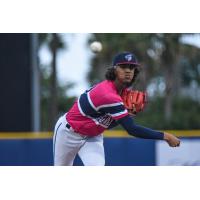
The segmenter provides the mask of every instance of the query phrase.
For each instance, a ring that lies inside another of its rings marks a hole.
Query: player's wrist
[[[169,141],[169,134],[165,132],[163,133],[164,135],[163,139],[166,141]]]

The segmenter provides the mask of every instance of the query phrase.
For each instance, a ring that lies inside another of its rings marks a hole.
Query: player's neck
[[[124,84],[120,83],[117,79],[114,81],[115,87],[116,85],[117,92],[120,96],[122,92],[122,91],[125,87]]]

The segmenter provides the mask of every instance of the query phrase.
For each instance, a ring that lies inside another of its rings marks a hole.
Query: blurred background
[[[200,157],[198,153],[200,149],[200,34],[166,33],[97,33],[52,33],[32,34],[13,33],[9,34],[0,34],[0,89],[1,93],[0,104],[1,113],[0,118],[0,165],[53,165],[52,150],[52,133],[55,123],[59,116],[67,112],[75,100],[85,89],[98,82],[103,80],[107,68],[111,65],[113,57],[118,53],[124,51],[134,52],[141,64],[140,74],[134,85],[135,89],[148,91],[148,104],[143,112],[137,115],[135,119],[136,123],[158,130],[166,130],[180,137],[182,141],[181,147],[177,149],[171,149],[164,142],[131,138],[119,127],[112,131],[106,131],[105,138],[106,165],[193,165],[200,165]],[[91,51],[89,46],[92,41],[101,41],[104,50],[96,54]],[[82,165],[81,161],[77,157],[74,165]]]

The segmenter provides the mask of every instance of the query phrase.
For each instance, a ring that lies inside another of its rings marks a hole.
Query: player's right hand
[[[178,138],[171,134],[166,132],[164,132],[164,140],[168,143],[170,147],[176,147],[180,146],[180,140]]]

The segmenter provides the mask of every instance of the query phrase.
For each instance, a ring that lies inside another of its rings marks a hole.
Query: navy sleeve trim
[[[87,94],[88,93],[84,93],[80,96],[79,101],[79,102],[81,109],[81,110],[84,114],[85,115],[89,116],[93,118],[96,118],[101,116],[101,113],[97,112],[91,105],[88,99]]]
[[[137,137],[146,139],[150,139],[163,140],[164,138],[164,133],[157,131],[138,125],[135,124],[133,120],[130,116],[126,116],[118,120],[119,124],[121,124],[124,129],[131,135]]]
[[[110,125],[109,125],[108,129],[111,129],[119,125],[119,123],[115,120],[114,119]]]

